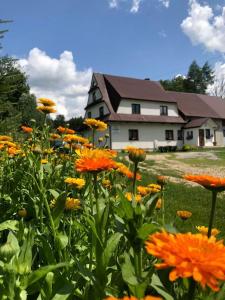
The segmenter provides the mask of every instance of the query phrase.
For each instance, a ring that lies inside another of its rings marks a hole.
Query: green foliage
[[[201,68],[196,62],[197,61],[193,61],[189,68],[188,72],[186,76],[178,76],[169,80],[160,80],[160,82],[166,90],[172,91],[183,92],[194,93],[205,94],[208,85],[213,83],[214,75],[213,77],[213,72],[210,66],[207,61]]]

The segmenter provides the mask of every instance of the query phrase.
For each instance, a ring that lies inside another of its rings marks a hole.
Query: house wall
[[[181,129],[181,125],[175,124],[169,124],[137,123],[119,123],[113,122],[111,125],[111,129],[112,149],[124,149],[126,146],[130,145],[146,149],[155,149],[161,146],[175,146],[182,147],[183,142],[177,140],[177,130]],[[138,129],[139,135],[139,141],[129,141],[129,129]],[[170,141],[165,141],[165,130],[174,130],[174,140]]]
[[[155,101],[144,101],[138,100],[122,99],[118,108],[117,113],[126,114],[131,114],[132,112],[132,104],[140,104],[141,106],[141,114],[146,115],[155,115],[159,116],[160,114],[160,106],[163,105],[168,106],[168,116],[178,116],[178,112],[176,103],[159,102]]]
[[[187,144],[193,146],[199,146],[199,128],[192,128],[188,129],[185,129],[184,132],[184,144]],[[193,134],[193,139],[187,139],[188,130],[190,133],[192,130]]]
[[[92,116],[91,114],[91,118],[98,118],[99,116],[99,109],[102,105],[104,108],[104,114],[108,114],[109,112],[109,111],[105,103],[104,102],[100,102],[102,103],[99,103],[90,107],[91,108],[87,108],[85,115],[85,118],[87,118],[88,114],[88,112],[91,112]]]

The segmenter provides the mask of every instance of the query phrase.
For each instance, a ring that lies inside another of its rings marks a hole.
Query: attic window
[[[96,92],[94,91],[92,95],[93,97],[93,101],[96,101],[97,99]]]
[[[167,117],[168,113],[168,106],[163,105],[161,106],[160,107],[160,113],[161,117],[162,115],[166,115]]]
[[[99,117],[103,117],[104,115],[104,107],[102,106],[100,107],[99,108]]]
[[[132,104],[132,114],[140,114],[140,104]]]

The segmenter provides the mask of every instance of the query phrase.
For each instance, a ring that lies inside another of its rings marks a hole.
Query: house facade
[[[173,92],[165,91],[161,85],[157,82],[146,79],[145,80],[94,73],[92,79],[88,100],[85,110],[85,118],[96,118],[108,123],[108,132],[109,137],[107,141],[109,147],[113,149],[122,149],[129,145],[135,146],[146,149],[157,149],[164,146],[172,146],[180,148],[185,144],[204,147],[221,146],[225,146],[225,102],[220,98],[197,94]],[[96,137],[96,141],[104,134],[100,132]]]

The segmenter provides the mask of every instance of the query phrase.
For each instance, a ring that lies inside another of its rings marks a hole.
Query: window
[[[193,139],[193,131],[187,131],[187,134],[186,139],[189,140]]]
[[[129,129],[129,140],[133,141],[131,140],[135,141],[133,140],[139,140],[138,134],[138,130],[136,129]]]
[[[97,99],[96,92],[94,91],[92,95],[93,97],[93,101],[96,101]]]
[[[132,114],[140,114],[140,104],[132,104]]]
[[[225,138],[225,128],[223,131],[223,135]]]
[[[90,118],[92,117],[92,113],[90,111],[87,113],[87,117]]]
[[[161,107],[160,105],[160,115],[168,115],[168,106],[166,106],[162,105]]]
[[[225,120],[222,120],[222,126],[225,126]]]
[[[166,140],[174,140],[174,137],[173,130],[166,130],[165,132],[165,136]]]
[[[210,129],[205,129],[206,139],[210,139],[211,137]]]
[[[102,105],[99,109],[99,115],[100,117],[104,116],[104,107]]]
[[[177,133],[177,140],[183,140],[183,130],[178,130]]]

